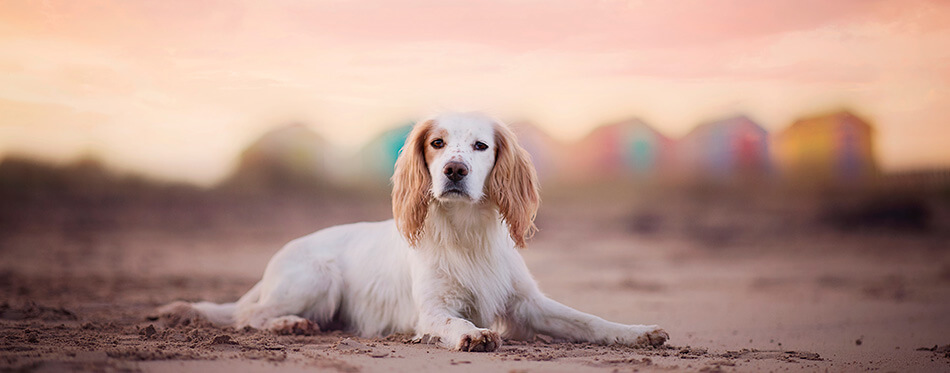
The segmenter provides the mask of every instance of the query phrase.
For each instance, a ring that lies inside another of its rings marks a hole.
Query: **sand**
[[[155,317],[155,307],[176,300],[233,301],[258,280],[269,257],[287,240],[333,224],[387,218],[389,207],[384,198],[329,202],[317,200],[204,201],[197,197],[184,202],[17,204],[2,214],[0,281],[0,371],[197,372],[394,371],[417,372],[474,371],[534,372],[615,371],[950,371],[950,251],[942,229],[919,232],[879,230],[842,232],[810,225],[810,215],[780,215],[761,209],[744,209],[623,201],[571,199],[547,201],[537,222],[542,230],[522,253],[544,292],[562,303],[618,322],[662,325],[672,337],[666,346],[656,349],[569,343],[541,336],[531,341],[508,341],[495,353],[462,353],[410,342],[404,334],[368,340],[332,330],[308,335],[281,335],[249,329],[217,328],[199,319]]]

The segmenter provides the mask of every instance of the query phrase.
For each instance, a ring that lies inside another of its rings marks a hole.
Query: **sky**
[[[100,158],[111,168],[208,186],[228,175],[242,149],[272,127],[303,122],[345,153],[354,153],[382,131],[441,110],[481,110],[510,121],[530,121],[560,140],[575,141],[600,124],[639,117],[673,138],[683,135],[698,123],[743,113],[775,133],[799,118],[846,107],[876,125],[879,163],[887,171],[950,165],[950,23],[950,0],[626,0],[490,0],[484,1],[422,0],[131,1],[125,0],[44,1],[0,0],[0,156],[25,155],[59,163],[90,156]]]

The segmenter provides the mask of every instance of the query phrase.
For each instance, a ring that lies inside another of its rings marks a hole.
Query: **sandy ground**
[[[287,240],[326,226],[353,221],[386,219],[389,206],[383,197],[354,202],[287,199],[246,203],[241,200],[206,202],[200,196],[178,201],[43,203],[9,201],[0,217],[0,371],[167,371],[186,372],[405,371],[410,372],[453,371],[563,372],[584,371],[950,371],[950,249],[942,228],[921,233],[883,230],[840,232],[813,226],[808,214],[776,213],[765,208],[718,207],[707,203],[667,203],[661,200],[616,201],[602,196],[591,201],[581,197],[546,202],[538,221],[542,231],[522,253],[543,290],[551,297],[573,307],[619,322],[662,325],[672,337],[667,346],[655,349],[565,343],[544,337],[531,341],[509,341],[496,353],[465,353],[405,342],[407,335],[365,340],[336,331],[306,336],[283,336],[248,329],[216,328],[198,320],[151,319],[155,307],[174,300],[233,301],[258,280],[269,257]]]

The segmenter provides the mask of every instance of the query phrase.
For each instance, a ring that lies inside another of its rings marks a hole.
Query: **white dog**
[[[181,312],[183,307],[197,311],[214,323],[268,329],[283,333],[316,331],[332,322],[342,323],[346,330],[365,337],[412,332],[420,339],[425,335],[447,348],[465,351],[494,351],[502,344],[502,338],[526,339],[540,333],[564,340],[636,346],[662,345],[669,335],[656,326],[618,324],[575,310],[543,296],[515,247],[522,247],[536,229],[533,220],[540,201],[535,171],[528,155],[505,125],[483,115],[451,113],[420,122],[413,128],[398,159],[393,178],[393,220],[335,226],[289,242],[269,261],[261,281],[235,303],[222,304],[177,302],[165,307],[164,312]]]

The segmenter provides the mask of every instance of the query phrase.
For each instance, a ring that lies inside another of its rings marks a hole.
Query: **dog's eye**
[[[445,146],[443,139],[437,139],[435,140],[434,140],[430,143],[433,148],[439,149]]]
[[[488,145],[484,143],[479,141],[474,144],[474,149],[479,151],[483,151],[487,149],[488,149]]]

